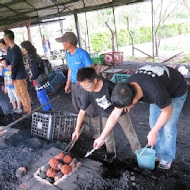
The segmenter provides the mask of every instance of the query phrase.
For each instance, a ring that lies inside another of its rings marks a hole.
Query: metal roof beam
[[[50,8],[56,8],[56,6],[54,5],[48,6],[41,8],[35,9],[35,7],[32,8],[34,9],[27,12],[22,13],[16,12],[18,17],[17,18],[13,17],[10,17],[3,19],[0,20],[0,28],[6,26],[15,24],[19,22],[22,23],[26,23],[30,17],[25,15],[34,12],[36,12],[37,15],[33,17],[31,17],[31,24],[35,24],[41,22],[41,20],[50,18],[63,16],[80,13],[82,12],[86,12],[103,9],[107,8],[111,8],[114,6],[126,5],[128,4],[146,1],[149,1],[147,0],[113,0],[112,2],[103,4],[86,7],[80,8],[82,9],[77,9],[70,11],[71,10],[63,12],[61,11],[58,13],[50,15],[47,15],[42,17],[38,17],[38,11],[39,11]],[[13,5],[16,1],[17,3],[22,2],[29,3],[31,7],[32,7],[29,0],[14,0],[11,2],[6,4],[6,6],[11,5]],[[71,3],[79,2],[81,0],[71,0],[71,1],[64,3],[60,3],[57,5],[62,6],[64,7],[64,8]],[[1,4],[0,5],[1,6],[6,7]],[[15,10],[10,10],[13,11]]]
[[[40,18],[40,20],[46,19],[54,17],[65,16],[77,13],[85,12],[89,12],[91,11],[103,9],[108,8],[112,8],[114,6],[126,5],[129,4],[134,3],[134,0],[117,0],[117,1],[109,3],[101,4],[102,5],[91,6],[83,8],[77,10],[77,9],[70,11],[65,12],[61,12],[58,14],[51,15],[43,17]],[[142,2],[147,0],[136,0],[136,2]],[[123,4],[121,3],[124,2]]]
[[[19,14],[20,16],[24,15],[37,11],[41,11],[42,10],[51,8],[56,7],[55,5],[52,5],[48,6],[40,8],[26,12],[21,13]],[[59,3],[59,7],[61,5],[62,6],[66,6],[68,4],[76,2],[79,2],[81,0],[71,0],[71,1],[64,3]],[[22,0],[22,2],[26,2],[27,4],[27,1],[24,1]]]
[[[4,5],[9,6],[13,5],[17,3],[24,2],[24,0],[13,0],[10,2],[4,3],[0,3],[0,5]]]

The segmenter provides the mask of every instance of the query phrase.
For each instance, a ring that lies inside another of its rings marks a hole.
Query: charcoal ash
[[[128,189],[139,190],[148,190],[153,189],[158,190],[163,189],[168,190],[172,189],[181,190],[190,190],[190,153],[189,155],[190,146],[189,135],[190,137],[189,122],[190,124],[189,117],[182,115],[180,117],[179,122],[177,142],[177,152],[176,159],[172,165],[172,167],[169,171],[165,171],[157,169],[150,171],[141,170],[137,167],[137,163],[134,156],[130,151],[130,146],[118,125],[114,129],[114,133],[118,158],[121,165],[117,171],[112,170],[115,176],[109,175],[109,168],[104,163],[104,170],[96,176],[91,175],[95,178],[91,179],[88,178],[84,180],[77,178],[77,185],[79,185],[79,189],[86,189],[99,190],[103,189],[116,190]],[[18,185],[22,182],[16,178],[15,173],[18,168],[22,166],[28,169],[43,155],[43,153],[52,147],[58,148],[62,150],[66,147],[70,140],[64,142],[60,141],[48,141],[31,135],[31,119],[24,120],[13,128],[20,129],[18,133],[14,135],[6,134],[4,138],[0,143],[0,189],[5,190],[18,190]],[[148,107],[146,104],[140,103],[130,111],[130,116],[142,146],[146,145],[146,136],[149,130],[148,119]],[[92,135],[88,136],[82,134],[77,142],[71,152],[77,158],[83,158],[87,151],[92,149],[93,141]],[[60,91],[61,97],[60,101],[53,102],[52,105],[56,110],[61,112],[65,110],[73,112],[70,95],[64,93],[64,89]],[[93,160],[102,162],[106,152],[105,147],[101,148],[88,157]],[[34,99],[34,109],[39,106],[38,100]],[[135,176],[135,181],[131,180],[131,176]],[[134,67],[134,64],[130,66]]]

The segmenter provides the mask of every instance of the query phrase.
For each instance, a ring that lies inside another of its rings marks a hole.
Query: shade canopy
[[[104,8],[107,8],[115,6],[131,4],[132,3],[142,2],[145,0],[0,0],[0,31],[11,28],[21,26],[26,26],[28,23],[35,24],[42,22],[42,20],[47,19],[59,17],[82,12],[96,10]]]

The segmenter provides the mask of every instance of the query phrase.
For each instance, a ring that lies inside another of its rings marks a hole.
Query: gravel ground
[[[186,114],[181,114],[178,125],[177,148],[177,153],[176,158],[170,170],[166,171],[155,169],[151,171],[142,170],[138,169],[134,154],[132,155],[129,144],[120,126],[116,124],[114,131],[117,153],[117,159],[111,165],[104,162],[103,158],[105,154],[105,147],[103,147],[99,150],[93,153],[89,158],[98,161],[103,162],[104,166],[101,175],[94,176],[92,179],[80,180],[76,181],[76,182],[80,189],[89,190],[125,190],[129,189],[146,190],[158,189],[167,190],[173,189],[186,190],[190,189],[190,156],[189,152],[190,148],[190,143],[189,139],[190,133],[189,125],[190,121],[189,106],[184,113]],[[63,142],[57,141],[49,142],[46,140],[34,137],[30,134],[31,118],[28,118],[16,125],[14,128],[20,129],[18,133],[11,136],[8,134],[0,138],[0,189],[5,190],[13,190],[17,189],[17,185],[21,183],[15,176],[15,172],[21,165],[29,169],[31,165],[37,161],[42,155],[42,153],[52,147],[56,147],[61,149],[65,148],[67,142]],[[149,130],[148,121],[148,104],[140,103],[130,111],[130,115],[140,141],[142,146],[146,146],[146,136]],[[77,156],[83,158],[86,152],[92,148],[93,141],[92,134],[92,128],[90,128],[90,134],[82,134],[72,150],[72,154]],[[51,99],[59,94],[62,96],[59,99],[52,103],[55,111],[65,111],[74,112],[71,102],[71,98],[70,95],[64,93],[63,88],[58,94],[50,96]],[[33,103],[33,109],[39,106],[34,90],[30,87],[30,93]],[[0,122],[3,122],[3,117],[1,117]],[[14,115],[17,119],[20,116]]]

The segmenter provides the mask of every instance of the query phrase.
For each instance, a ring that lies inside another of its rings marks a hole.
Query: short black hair
[[[89,67],[87,68],[82,68],[78,70],[77,76],[77,80],[78,82],[82,82],[86,80],[89,80],[91,82],[96,78],[98,78],[97,74],[94,68]]]
[[[21,47],[26,49],[27,50],[29,55],[37,54],[36,53],[36,48],[32,45],[30,41],[25,41],[21,43]]]
[[[4,39],[0,39],[0,43],[1,43],[5,45],[6,45]]]
[[[4,36],[5,34],[10,40],[14,41],[14,32],[10,30],[5,30],[4,32]]]
[[[114,106],[118,108],[121,108],[131,105],[134,98],[136,94],[135,87],[132,85],[126,83],[122,83],[120,82],[116,84],[114,88],[112,93],[111,100]]]

